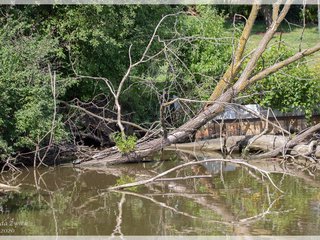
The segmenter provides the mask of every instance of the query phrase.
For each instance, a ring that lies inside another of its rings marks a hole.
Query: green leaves
[[[128,136],[122,136],[122,134],[120,133],[115,133],[111,135],[111,138],[115,143],[121,153],[126,154],[127,154],[135,150],[138,138],[134,135]]]
[[[183,59],[193,74],[193,76],[188,75],[183,79],[191,79],[192,84],[190,85],[192,97],[194,97],[207,100],[215,86],[216,79],[223,73],[228,65],[231,58],[232,48],[232,43],[229,32],[227,30],[224,25],[225,20],[223,15],[218,13],[214,7],[210,6],[204,6],[200,5],[195,7],[195,11],[197,12],[197,16],[183,16],[180,20],[181,36],[190,36],[194,39],[188,42],[181,47],[181,59]]]
[[[48,68],[49,64],[54,66],[54,60],[58,42],[57,40],[49,36],[41,36],[37,34],[30,36],[26,34],[25,30],[29,28],[28,24],[19,23],[20,28],[16,29],[15,20],[10,20],[0,31],[0,137],[0,154],[1,160],[14,151],[21,149],[33,149],[35,145],[43,146],[47,144],[52,128],[52,124],[54,124],[53,132],[54,138],[52,139],[56,142],[67,136],[62,124],[61,117],[58,115],[53,123],[54,104],[53,103],[52,84]],[[56,93],[62,94],[72,81],[66,84],[58,75],[56,81]]]
[[[310,119],[314,110],[319,108],[318,104],[320,101],[320,79],[303,61],[299,61],[290,65],[258,82],[248,89],[243,95],[252,95],[244,102],[249,103],[254,102],[266,107],[272,107],[273,109],[277,109],[283,112],[288,112],[298,110],[304,111],[306,117]],[[280,47],[274,46],[268,49],[263,55],[263,59],[258,62],[257,71],[261,70],[286,58],[294,54],[289,49],[282,45]]]

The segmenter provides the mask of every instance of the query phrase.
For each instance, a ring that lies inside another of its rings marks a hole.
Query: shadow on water
[[[284,170],[287,174],[271,174],[275,184],[285,192],[279,192],[265,179],[252,169],[229,163],[213,162],[182,169],[165,177],[176,177],[211,174],[212,178],[188,179],[177,181],[162,181],[121,191],[107,191],[108,186],[149,178],[181,163],[197,159],[216,158],[223,157],[217,153],[166,152],[161,156],[154,156],[158,161],[147,163],[118,166],[101,169],[77,168],[70,166],[61,166],[50,169],[30,169],[15,175],[11,173],[1,174],[2,182],[14,185],[21,183],[21,191],[2,194],[0,198],[0,235],[11,235],[120,235],[320,235],[320,180],[310,176],[310,172],[297,171],[294,166],[284,166],[276,162],[259,161],[254,164],[263,169],[280,172]]]

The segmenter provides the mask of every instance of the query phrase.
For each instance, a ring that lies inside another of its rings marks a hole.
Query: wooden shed
[[[275,110],[267,110],[255,104],[248,105],[235,105],[227,106],[224,113],[221,114],[201,128],[196,134],[196,140],[217,138],[221,136],[257,135],[265,131],[266,134],[282,134],[283,131],[269,123],[271,122],[292,133],[297,133],[311,125],[313,125],[320,122],[320,114],[315,113],[309,121],[305,117],[304,113],[298,110],[290,113],[285,113]],[[269,124],[258,116],[262,116],[266,120],[268,115]]]

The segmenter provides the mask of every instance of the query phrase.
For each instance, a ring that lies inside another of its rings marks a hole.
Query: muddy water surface
[[[47,168],[23,170],[21,174],[3,173],[1,182],[14,185],[21,183],[21,192],[2,193],[0,197],[0,235],[7,235],[227,235],[320,235],[320,179],[312,176],[312,172],[305,172],[296,177],[277,173],[271,175],[275,183],[284,193],[275,189],[266,179],[262,180],[260,174],[254,170],[231,164],[216,162],[192,166],[165,177],[178,177],[194,175],[213,175],[209,178],[158,182],[145,186],[136,187],[125,191],[107,191],[108,186],[149,178],[172,167],[189,160],[194,160],[194,156],[170,152],[166,154],[166,161],[158,161],[141,164],[132,164],[102,169],[85,169],[66,165],[49,169]],[[263,167],[271,169],[282,168],[276,163],[269,163]],[[207,156],[197,156],[200,160]]]

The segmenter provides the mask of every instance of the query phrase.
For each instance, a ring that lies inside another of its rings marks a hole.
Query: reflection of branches
[[[264,201],[271,205],[268,210],[242,221],[238,221],[238,218],[234,215],[232,210],[225,198],[221,196],[219,189],[215,190],[215,194],[192,194],[192,191],[195,191],[194,185],[190,186],[191,182],[185,183],[176,183],[169,184],[177,186],[177,188],[173,188],[169,186],[170,191],[178,191],[175,193],[167,193],[161,194],[159,189],[154,189],[148,194],[143,194],[120,191],[114,191],[120,193],[120,195],[109,192],[104,193],[93,196],[94,194],[90,189],[89,198],[86,193],[80,200],[70,196],[70,184],[67,189],[60,188],[62,184],[58,182],[56,185],[59,189],[55,191],[58,195],[46,194],[41,200],[46,200],[52,224],[50,231],[54,231],[54,218],[53,214],[55,214],[58,221],[59,232],[65,232],[65,225],[58,216],[63,213],[59,211],[60,201],[60,195],[64,197],[70,197],[70,201],[63,204],[70,208],[70,212],[75,213],[81,220],[81,224],[87,222],[89,216],[96,217],[100,217],[103,210],[109,211],[110,216],[113,209],[112,204],[108,204],[108,196],[117,202],[118,207],[114,218],[116,218],[116,224],[113,225],[115,229],[108,229],[110,233],[114,230],[114,237],[118,234],[122,234],[124,230],[126,215],[131,209],[126,209],[126,203],[133,201],[136,196],[142,199],[144,206],[152,207],[153,206],[162,210],[163,213],[171,213],[175,216],[180,216],[187,221],[196,221],[196,225],[201,222],[208,223],[213,223],[213,225],[225,227],[229,229],[237,229],[234,231],[249,234],[251,229],[248,225],[254,220],[259,220],[269,214],[276,214],[277,212],[273,211],[272,207],[277,211],[277,204],[271,204],[275,196],[273,196],[271,201]],[[205,214],[194,213],[194,208],[190,209],[184,209],[185,205],[181,208],[171,203],[171,199],[177,199],[177,202],[191,202],[197,205],[196,209],[201,209],[201,213],[205,210]],[[40,173],[46,181],[49,187],[52,182],[50,176],[44,176],[45,173],[41,172]],[[85,178],[79,179],[71,179],[82,186],[81,180],[86,182]],[[127,200],[121,204],[121,194],[130,195],[123,197]],[[83,171],[83,174],[75,174],[78,176],[87,176],[86,171]],[[82,194],[84,189],[77,189],[76,191]],[[151,201],[151,206],[145,204]],[[167,221],[176,220],[172,219],[164,219]],[[106,175],[113,172],[111,169]],[[82,201],[87,202],[81,206]],[[172,198],[169,196],[175,196],[178,198]],[[51,213],[50,208],[55,210]],[[36,180],[40,183],[43,180]],[[148,185],[153,187],[158,185]],[[184,189],[178,187],[185,186]],[[103,197],[106,201],[102,202]],[[94,200],[96,203],[91,205]],[[120,172],[121,168],[116,170]],[[163,185],[159,186],[164,189]],[[243,216],[248,218],[248,215]],[[152,173],[147,172],[148,175]],[[196,168],[197,174],[199,173]]]
[[[239,220],[240,223],[246,223],[263,218],[267,215],[272,214],[286,213],[288,212],[295,211],[295,209],[290,209],[282,211],[271,211],[275,203],[283,197],[283,195],[273,201],[266,210],[256,215],[251,217],[245,218]]]
[[[10,177],[10,179],[5,179],[4,175],[3,173],[5,172],[4,167],[5,169],[5,164],[3,167],[1,171],[1,174],[0,174],[3,181],[10,185],[12,181],[13,183],[22,173],[23,172],[10,163],[10,160],[8,160],[7,159],[6,164],[9,164],[13,166],[13,169],[10,171],[13,172],[9,175],[5,175]],[[27,171],[29,171],[28,168]]]
[[[86,202],[81,205],[77,207],[74,207],[75,209],[83,211],[81,210],[84,209],[90,204],[94,202],[98,201],[98,199],[99,195],[95,195],[95,196],[88,198]]]
[[[11,162],[15,160],[15,158],[10,157],[8,158],[7,158],[3,166],[2,165],[1,173],[3,173],[7,167],[13,172],[20,172],[21,174],[21,170],[12,164]]]
[[[0,183],[0,192],[3,191],[19,191],[20,189],[19,185],[15,186],[8,185],[6,184]]]
[[[151,197],[148,196],[157,196],[159,195],[163,196],[163,194],[147,194],[150,195],[141,194],[133,192],[127,191],[112,190],[112,192],[120,193],[129,195],[137,197],[148,200],[160,207],[168,209],[173,212],[193,219],[199,219],[206,222],[211,223],[215,223],[227,225],[241,226],[254,221],[257,220],[264,218],[266,215],[284,213],[285,213],[293,211],[296,209],[292,209],[281,211],[271,211],[277,201],[278,201],[284,196],[282,195],[269,204],[268,209],[254,216],[237,220],[225,221],[221,221],[205,219],[201,217],[195,216],[185,212],[180,211],[175,208],[168,205],[162,202],[160,202]],[[170,193],[170,197],[171,195],[175,196],[179,196],[189,198],[189,194]]]
[[[53,201],[51,193],[50,196],[50,204],[49,204],[52,211],[54,221],[55,225],[55,233],[57,237],[59,235],[58,228],[58,224],[57,217],[55,212],[56,210],[53,205]]]
[[[113,233],[110,235],[113,237],[117,234],[119,234],[121,239],[123,239],[123,234],[121,230],[122,219],[123,211],[123,205],[126,199],[125,200],[125,195],[126,194],[122,193],[122,196],[120,201],[118,205],[118,209],[119,213],[116,220],[117,223],[114,230],[113,229]]]
[[[175,213],[188,217],[194,219],[200,219],[203,221],[224,224],[228,225],[232,223],[227,222],[212,220],[204,220],[204,219],[197,216],[192,215],[188,213],[180,211],[175,208],[168,205],[162,202],[160,202],[151,197],[144,195],[132,192],[126,191],[113,190],[112,192],[116,192],[124,194],[126,194],[134,196],[151,201],[152,202],[159,206],[170,210],[174,212]]]
[[[196,175],[194,176],[188,176],[182,177],[168,178],[164,178],[156,179],[156,181],[170,181],[185,180],[190,179],[205,178],[212,178],[212,175]]]
[[[248,163],[243,161],[242,159],[205,159],[207,160],[195,161],[194,161],[182,164],[172,168],[154,177],[144,180],[136,182],[110,187],[109,190],[122,189],[137,186],[146,184],[154,182],[164,176],[170,173],[186,167],[189,166],[205,163],[209,162],[213,162],[217,161],[233,163],[246,166],[247,167],[251,168],[259,172],[262,176],[267,178],[270,182],[278,191],[282,192],[275,184],[269,174],[270,172],[266,171]]]

